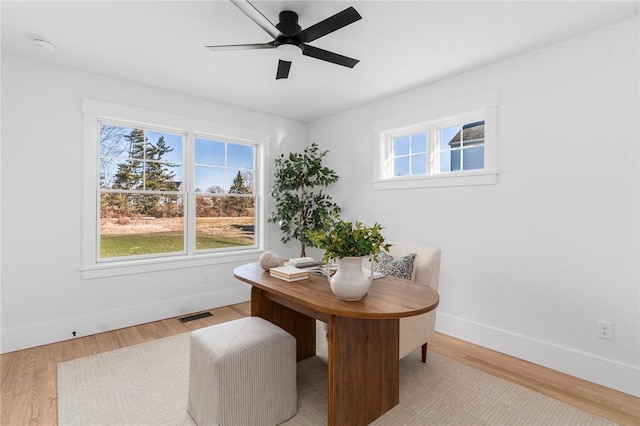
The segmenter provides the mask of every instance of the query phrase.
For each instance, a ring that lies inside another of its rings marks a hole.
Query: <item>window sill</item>
[[[256,261],[263,250],[257,249],[253,249],[240,252],[210,253],[199,255],[180,255],[173,257],[165,257],[131,261],[121,261],[107,262],[86,266],[81,269],[82,279],[94,279],[133,274],[154,272],[177,269],[207,266],[229,263],[242,262],[251,262]]]
[[[454,173],[432,176],[410,176],[376,180],[372,181],[374,190],[409,189],[418,188],[445,187],[462,186],[493,185],[497,184],[498,177],[498,173],[493,171],[483,171],[481,172],[464,172]]]

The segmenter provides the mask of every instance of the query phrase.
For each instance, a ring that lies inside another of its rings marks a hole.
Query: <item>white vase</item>
[[[349,301],[356,301],[362,299],[367,293],[372,281],[372,277],[364,274],[362,268],[363,257],[348,257],[337,259],[337,272],[329,279],[332,291],[338,299]]]

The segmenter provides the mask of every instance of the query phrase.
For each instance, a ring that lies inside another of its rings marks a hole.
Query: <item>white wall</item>
[[[312,123],[309,138],[330,151],[329,163],[342,176],[333,197],[345,207],[344,217],[385,225],[387,240],[431,244],[443,250],[437,330],[640,397],[639,198],[639,70],[638,19],[634,20],[414,90]],[[497,124],[499,181],[498,185],[373,191],[371,172],[379,122],[492,90],[498,92]],[[615,339],[611,341],[595,338],[597,319],[615,323]]]
[[[326,160],[341,176],[341,182],[332,189],[332,196],[344,206],[344,217],[383,223],[388,240],[428,243],[443,248],[438,329],[446,333],[640,396],[639,238],[638,19],[414,90],[307,125],[108,78],[2,55],[2,352],[70,338],[71,330],[85,335],[248,299],[248,287],[230,278],[237,263],[91,280],[81,280],[82,142],[81,97],[138,106],[267,132],[271,136],[273,156],[314,142],[331,151]],[[498,90],[498,147],[499,184],[491,186],[372,191],[371,172],[376,138],[372,130],[382,121],[444,100]],[[615,322],[615,341],[594,338],[597,319]],[[282,247],[276,227],[270,226],[270,247],[285,256],[297,254],[295,244]],[[205,271],[216,277],[212,284],[201,283]]]
[[[71,338],[74,330],[81,336],[248,300],[249,286],[233,279],[231,270],[241,262],[105,278],[82,280],[80,271],[82,259],[83,131],[82,97],[86,97],[204,120],[266,133],[271,141],[271,155],[295,149],[297,145],[306,143],[307,126],[298,122],[209,102],[203,100],[64,68],[46,65],[3,54],[2,61],[2,261],[2,351],[6,352]],[[206,271],[212,279],[209,283],[202,282]],[[278,238],[274,238],[274,247],[278,247]]]

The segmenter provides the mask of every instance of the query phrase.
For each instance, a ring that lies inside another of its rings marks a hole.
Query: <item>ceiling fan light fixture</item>
[[[278,59],[283,61],[290,62],[301,57],[302,55],[302,51],[301,47],[297,46],[294,44],[279,44],[275,49],[275,54]]]

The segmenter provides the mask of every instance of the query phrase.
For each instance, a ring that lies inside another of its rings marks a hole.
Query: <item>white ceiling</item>
[[[2,5],[2,50],[13,54],[131,81],[245,108],[303,121],[310,121],[484,65],[517,55],[637,16],[639,2],[549,1],[447,1],[253,1],[254,5],[275,25],[281,10],[295,10],[303,29],[353,5],[364,18],[309,44],[361,60],[354,70],[306,57],[294,62],[288,80],[275,80],[277,61],[272,50],[254,50],[211,52],[203,46],[218,44],[262,43],[271,41],[271,37],[228,1],[76,1],[62,2],[48,1],[32,2],[3,0]],[[56,44],[53,52],[34,47],[32,40],[39,37]]]

